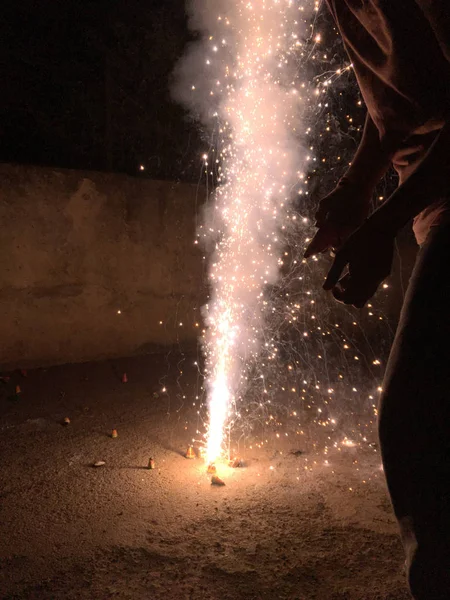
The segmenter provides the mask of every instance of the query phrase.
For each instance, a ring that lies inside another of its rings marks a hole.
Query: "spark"
[[[202,329],[196,314],[193,323],[202,337],[207,365],[195,366],[202,376],[196,415],[206,429],[205,463],[214,462],[239,435],[259,423],[276,430],[289,409],[288,435],[309,436],[311,424],[317,426],[313,447],[318,450],[323,439],[327,456],[330,449],[343,450],[343,438],[358,447],[367,444],[363,436],[373,427],[376,410],[373,400],[365,407],[361,390],[377,391],[379,373],[372,375],[372,368],[385,363],[386,356],[365,337],[354,312],[340,309],[320,291],[325,266],[320,256],[306,263],[301,254],[313,232],[313,221],[302,213],[308,197],[310,177],[337,166],[333,158],[347,165],[347,153],[337,157],[321,154],[326,147],[317,142],[331,129],[332,136],[337,128],[331,120],[327,100],[335,81],[343,77],[353,78],[352,65],[342,63],[340,68],[332,70],[313,29],[307,24],[305,10],[294,29],[291,11],[299,10],[288,0],[221,1],[219,17],[205,0],[188,1],[199,10],[194,23],[205,39],[183,61],[181,100],[199,116],[212,134],[212,144],[197,154],[208,190],[217,185],[194,244],[206,243],[202,260],[207,261],[211,294],[203,313],[207,330]],[[327,62],[326,68],[309,82],[303,64],[315,59],[315,73]],[[295,194],[295,211],[291,207],[291,194]],[[376,313],[386,331],[387,322]],[[346,106],[345,121],[352,122]],[[302,120],[305,104],[308,122]],[[171,321],[163,324],[170,331]],[[358,407],[353,399],[358,393]]]
[[[258,358],[263,338],[267,287],[276,283],[282,265],[283,229],[302,158],[293,131],[298,123],[301,103],[291,83],[299,77],[294,60],[300,29],[297,19],[299,7],[291,0],[229,1],[226,22],[219,15],[209,33],[210,46],[206,64],[215,70],[210,89],[205,88],[205,95],[217,98],[217,112],[223,141],[220,149],[221,175],[214,199],[212,218],[205,226],[205,233],[215,240],[215,251],[210,259],[209,278],[211,289],[211,300],[204,310],[207,329],[204,341],[209,418],[207,437],[207,462],[214,462],[222,454],[226,427],[237,398],[245,392],[250,368]],[[227,40],[226,44],[217,45],[215,39]]]

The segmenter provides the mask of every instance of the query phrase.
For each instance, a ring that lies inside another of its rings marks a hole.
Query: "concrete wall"
[[[194,245],[197,213],[206,196],[204,189],[189,185],[132,178],[119,175],[7,165],[0,166],[0,369],[91,360],[142,353],[177,343],[186,350],[195,347],[199,331],[200,309],[206,298],[205,262],[199,249]],[[407,228],[399,238],[399,253],[396,259],[391,289],[384,299],[382,309],[394,327],[417,248]],[[367,335],[371,335],[375,322],[362,311],[360,321]]]
[[[205,295],[202,257],[194,242],[198,203],[204,202],[204,191],[189,185],[130,178],[118,175],[7,165],[0,165],[0,368],[6,368],[89,360],[143,352],[157,346],[178,343],[187,346],[195,344],[198,332],[199,310]]]

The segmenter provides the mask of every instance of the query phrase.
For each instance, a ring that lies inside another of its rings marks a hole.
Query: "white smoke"
[[[237,396],[245,392],[249,369],[258,359],[263,339],[267,306],[266,289],[279,278],[283,241],[283,229],[289,219],[293,190],[297,188],[306,159],[300,143],[300,127],[304,105],[302,93],[305,85],[299,67],[303,41],[307,32],[306,15],[315,7],[312,0],[305,6],[291,0],[195,0],[188,5],[191,27],[201,35],[201,41],[192,44],[177,70],[176,97],[190,108],[207,126],[215,128],[219,152],[207,159],[219,163],[221,176],[200,234],[205,239],[214,240],[215,249],[210,259],[209,274],[212,298],[204,310],[207,331],[204,341],[207,380],[206,384],[209,413],[207,452],[210,462],[222,453],[224,429]]]

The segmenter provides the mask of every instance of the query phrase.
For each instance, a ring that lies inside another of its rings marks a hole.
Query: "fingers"
[[[375,293],[379,285],[388,275],[391,269],[394,245],[394,238],[380,234],[368,227],[360,227],[346,242],[337,253],[324,285],[324,290],[333,290],[334,297],[340,302],[362,308]],[[348,264],[348,274],[341,278],[341,274]]]
[[[372,294],[366,293],[364,295],[360,289],[356,292],[342,287],[338,285],[332,291],[334,298],[339,302],[343,304],[354,306],[356,308],[363,308],[366,303],[370,298]]]
[[[338,251],[336,255],[333,263],[330,269],[326,280],[323,286],[323,290],[330,290],[336,286],[344,269],[348,263],[348,258],[342,251]]]
[[[304,253],[304,258],[306,259],[316,254],[322,253],[331,248],[339,245],[340,241],[335,226],[330,224],[326,224],[318,230]]]
[[[320,203],[318,208],[315,214],[316,226],[321,228],[325,223],[330,207],[330,201],[328,196],[323,198]]]
[[[332,291],[333,295],[337,301],[348,305],[352,305],[357,308],[363,308],[365,305],[376,292],[380,282],[368,278],[364,279],[354,277],[348,274],[341,279],[339,281]]]
[[[316,254],[326,251],[329,246],[329,237],[323,230],[319,229],[308,246],[304,254],[304,258],[307,259]]]

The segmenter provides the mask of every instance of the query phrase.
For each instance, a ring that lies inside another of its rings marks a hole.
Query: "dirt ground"
[[[269,438],[263,450],[255,447],[239,451],[247,462],[247,468],[218,467],[227,485],[221,487],[212,486],[201,459],[187,460],[183,455],[198,426],[196,398],[199,383],[193,360],[172,356],[152,356],[54,368],[13,374],[0,388],[0,597],[6,599],[39,599],[208,600],[267,599],[312,600],[407,600],[402,551],[386,492],[378,454],[347,447],[325,460],[290,442]],[[150,455],[155,461],[155,470],[146,469]],[[99,460],[106,462],[101,468],[91,466]],[[122,373],[127,372],[128,383],[121,383]],[[110,437],[113,428],[119,432],[116,440]],[[71,419],[70,425],[61,425],[65,416]],[[15,386],[20,384],[21,392],[15,395]]]

